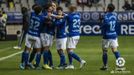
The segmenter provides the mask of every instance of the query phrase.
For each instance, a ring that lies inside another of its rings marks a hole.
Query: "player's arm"
[[[55,19],[60,19],[65,17],[60,15],[51,14],[51,16],[57,18]]]

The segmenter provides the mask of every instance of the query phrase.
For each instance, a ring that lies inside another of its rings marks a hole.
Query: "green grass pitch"
[[[21,54],[20,54],[8,59],[0,61],[0,75],[130,75],[134,75],[134,37],[132,36],[120,36],[118,40],[120,45],[118,49],[120,51],[122,58],[123,56],[126,61],[126,62],[125,66],[127,71],[129,71],[128,73],[124,72],[125,73],[114,73],[112,74],[111,71],[115,69],[115,59],[114,55],[113,55],[111,50],[108,51],[108,60],[109,70],[107,71],[100,71],[99,69],[102,65],[102,60],[101,56],[102,52],[101,47],[101,37],[99,36],[82,36],[80,40],[78,46],[77,44],[77,49],[75,51],[81,58],[87,61],[87,63],[83,69],[77,69],[79,68],[79,64],[78,62],[74,60],[74,64],[76,69],[74,70],[55,70],[57,69],[51,70],[19,70],[18,66],[20,62]],[[17,41],[0,41],[0,58],[3,57],[7,56],[16,52],[18,52],[21,50],[13,50],[15,49],[11,48],[17,44]],[[59,57],[57,53],[55,48],[55,44],[54,44],[51,50],[52,51],[54,64],[56,67],[59,63]]]

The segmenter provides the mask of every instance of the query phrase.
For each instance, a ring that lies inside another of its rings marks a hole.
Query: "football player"
[[[102,68],[99,69],[102,70],[107,70],[108,68],[107,64],[108,58],[107,51],[108,53],[108,48],[112,48],[111,49],[117,60],[120,56],[120,54],[117,48],[118,46],[118,41],[116,29],[117,29],[117,24],[118,26],[117,21],[117,15],[114,11],[115,7],[113,4],[109,4],[107,7],[107,10],[104,16],[102,24],[103,22],[103,24],[100,28],[102,31],[103,38],[102,43],[102,49],[103,53],[102,56],[103,64]]]
[[[44,27],[42,28],[44,28],[41,34],[41,39],[43,47],[43,55],[44,63],[43,68],[46,69],[52,69],[53,64],[51,50],[50,52],[50,47],[51,47],[53,43],[53,39],[55,34],[55,28],[54,21],[54,17],[51,16],[52,12],[53,14],[53,9],[51,4],[48,4],[46,7],[46,11],[44,12],[44,16],[45,20]],[[50,63],[48,66],[48,61]]]
[[[58,19],[55,20],[56,30],[56,45],[57,51],[60,57],[60,66],[59,64],[58,69],[64,69],[67,65],[65,60],[65,56],[64,51],[66,48],[67,37],[66,32],[66,15],[64,15],[63,10],[63,8],[61,7],[57,7],[57,15],[62,16],[64,16],[64,18]]]
[[[67,17],[68,25],[68,31],[67,46],[67,50],[69,61],[69,65],[65,68],[68,69],[74,69],[73,62],[72,64],[73,61],[72,60],[73,58],[77,60],[80,64],[80,68],[82,68],[86,62],[87,61],[82,60],[74,51],[75,47],[76,49],[76,45],[77,45],[80,38],[80,29],[81,19],[80,15],[77,11],[77,7],[73,5],[72,4],[69,8],[69,13]]]
[[[40,54],[41,49],[41,45],[40,36],[41,29],[43,25],[44,21],[44,17],[42,15],[42,11],[41,13],[42,9],[38,4],[36,7],[35,5],[34,12],[31,12],[30,21],[28,32],[26,36],[25,47],[24,52],[23,50],[22,57],[23,63],[20,64],[20,68],[22,69],[26,69],[27,67],[34,68],[34,66],[30,63],[29,62],[29,55],[31,50],[32,44],[35,49],[36,49],[37,53],[36,51],[37,55],[37,57],[40,58],[41,56],[41,52]],[[41,60],[39,58],[36,63],[40,63],[39,62],[37,62]]]

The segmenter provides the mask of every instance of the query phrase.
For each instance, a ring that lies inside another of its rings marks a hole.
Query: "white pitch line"
[[[21,51],[14,53],[10,55],[3,57],[0,58],[0,61],[2,61],[12,57],[17,55],[23,52]]]

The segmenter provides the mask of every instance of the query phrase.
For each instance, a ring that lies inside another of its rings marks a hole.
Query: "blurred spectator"
[[[125,2],[124,6],[122,8],[126,11],[127,11],[131,10],[131,6],[128,1],[128,0],[123,1]]]
[[[66,0],[65,6],[67,7],[71,4],[71,0]]]
[[[96,4],[101,0],[87,0],[95,4]]]
[[[71,4],[71,0],[51,0],[58,3],[59,6],[61,3],[62,2],[64,2],[66,7],[67,7]]]
[[[80,5],[87,5],[89,0],[77,0],[77,4]]]
[[[0,12],[0,39],[5,40],[6,38],[6,20],[7,20],[3,14],[1,10]],[[4,14],[6,14],[5,12]]]
[[[45,6],[47,3],[53,1],[51,0],[34,0],[36,4],[38,4],[42,6]]]
[[[132,7],[131,7],[133,11],[134,9],[134,0],[132,0]]]
[[[21,35],[20,34],[19,30],[17,33],[18,37],[18,45],[13,47],[15,49],[21,49],[22,44],[25,37],[27,33],[29,21],[29,17],[30,19],[28,9],[26,7],[22,7],[21,10],[22,15],[23,19],[22,18],[23,23]],[[36,6],[35,4],[33,7],[33,9],[35,5]]]
[[[3,0],[0,0],[0,6],[1,8],[2,1]]]
[[[80,5],[86,5],[90,7],[93,5],[91,4],[96,4],[101,0],[77,0],[77,4]]]
[[[87,6],[92,7],[92,3],[93,5],[92,0],[88,0],[87,5]]]
[[[61,1],[62,0],[57,0],[58,5],[60,5]]]
[[[8,8],[12,9],[13,7],[14,9],[14,1],[12,0],[7,0],[7,4]]]
[[[7,21],[7,17],[8,19],[6,12],[4,10],[2,13],[2,17],[5,22],[4,25],[6,28]]]

